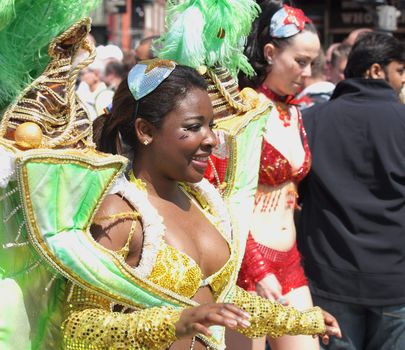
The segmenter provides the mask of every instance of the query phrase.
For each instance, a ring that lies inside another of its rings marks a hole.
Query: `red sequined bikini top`
[[[288,181],[293,181],[294,183],[298,183],[306,176],[310,169],[311,161],[311,155],[305,131],[300,113],[298,111],[298,119],[305,155],[303,163],[298,170],[293,170],[293,169],[290,163],[283,154],[279,151],[264,138],[263,140],[259,173],[259,183],[271,186],[273,187],[278,186]],[[273,100],[266,92],[263,88],[259,90]],[[279,103],[279,101],[274,101],[275,103]]]

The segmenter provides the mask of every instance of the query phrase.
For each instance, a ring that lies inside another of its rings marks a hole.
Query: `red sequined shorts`
[[[267,273],[273,273],[277,278],[282,287],[282,294],[284,295],[294,289],[308,285],[301,263],[301,258],[296,246],[296,244],[288,251],[278,251],[265,246],[256,242],[256,246],[261,254],[266,267]],[[256,282],[250,277],[248,272],[251,267],[247,266],[248,262],[244,259],[240,270],[237,284],[241,287],[248,291],[255,291],[255,286]]]

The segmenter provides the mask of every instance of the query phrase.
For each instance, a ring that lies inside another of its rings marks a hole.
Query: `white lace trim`
[[[218,190],[217,190],[208,180],[204,179],[198,183],[194,184],[189,184],[190,188],[195,188],[207,201],[209,205],[214,211],[214,213],[218,216],[219,220],[220,229],[226,237],[228,241],[232,242],[232,229],[230,217],[229,213],[221,196]]]
[[[160,242],[164,235],[165,229],[162,218],[151,204],[147,198],[147,193],[143,190],[138,188],[127,180],[124,176],[121,176],[112,188],[110,193],[119,193],[129,201],[134,207],[137,212],[141,215],[142,219],[144,234],[144,240],[141,258],[138,266],[134,270],[140,277],[145,278],[150,274],[155,264]]]
[[[15,180],[15,165],[16,159],[14,154],[0,146],[0,188],[6,188],[10,180]]]

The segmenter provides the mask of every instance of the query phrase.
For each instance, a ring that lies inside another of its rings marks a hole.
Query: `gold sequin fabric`
[[[166,244],[161,241],[161,248],[158,253],[155,265],[148,279],[152,282],[183,296],[190,298],[194,296],[200,286],[202,275],[200,268],[193,259],[190,258],[185,254]]]
[[[180,311],[169,307],[158,307],[134,311],[130,313],[111,311],[112,304],[103,298],[75,286],[71,288],[66,309],[67,317],[62,325],[63,335],[63,350],[111,350],[115,349],[136,350],[159,350],[168,348],[176,339],[174,325],[179,318]]]
[[[261,337],[267,335],[274,337],[278,337],[286,334],[291,335],[297,335],[301,334],[306,335],[325,334],[325,328],[323,316],[320,308],[315,307],[303,312],[301,312],[291,307],[286,307],[276,302],[256,296],[252,295],[239,287],[235,287],[232,302],[246,311],[251,315],[250,321],[251,325],[249,328],[237,330],[241,333],[251,338]]]
[[[196,293],[201,285],[203,285],[202,272],[199,266],[192,258],[169,245],[161,241],[161,246],[157,256],[156,263],[148,279],[152,282],[158,285],[174,292],[188,298],[192,298]],[[227,284],[235,268],[236,261],[231,258],[220,270],[206,279],[207,284],[211,286],[214,296],[218,296]]]
[[[208,278],[207,277],[207,281],[210,286],[215,300],[217,300],[222,293],[224,289],[228,284],[230,280],[232,275],[236,269],[237,261],[234,255],[232,254],[228,262],[217,272],[213,275]]]

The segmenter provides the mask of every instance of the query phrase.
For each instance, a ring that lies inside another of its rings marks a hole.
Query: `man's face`
[[[347,57],[342,57],[338,58],[336,63],[335,66],[331,66],[330,69],[330,77],[329,81],[330,81],[335,84],[336,84],[345,79],[344,75],[344,71],[347,63]]]
[[[400,62],[396,61],[393,61],[387,65],[384,70],[385,74],[385,79],[398,94],[399,94],[403,87],[405,82],[405,63]]]

